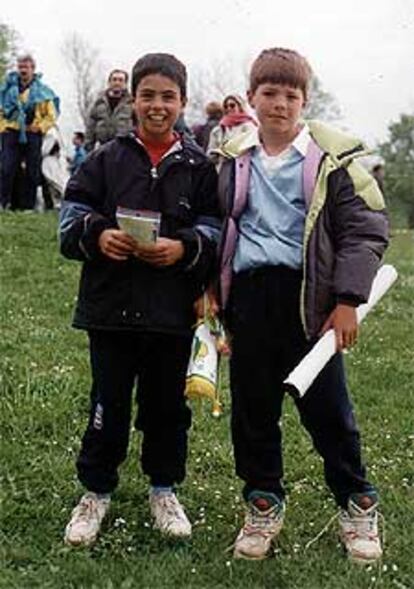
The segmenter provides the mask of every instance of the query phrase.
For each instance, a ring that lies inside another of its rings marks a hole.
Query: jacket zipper
[[[306,320],[305,303],[305,296],[307,277],[307,250],[311,234],[314,229],[319,212],[313,221],[311,228],[307,235],[306,239],[304,239],[303,248],[303,274],[300,295],[299,311],[302,324],[306,338],[309,339],[309,333]],[[319,179],[322,166],[326,158],[326,153],[324,153],[319,163],[314,189],[312,196],[311,202],[307,216],[311,214],[314,216],[312,209],[312,205],[314,202],[314,196]]]

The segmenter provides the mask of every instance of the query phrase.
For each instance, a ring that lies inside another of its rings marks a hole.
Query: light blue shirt
[[[288,150],[276,158],[267,157],[262,147],[256,147],[252,155],[247,206],[239,220],[239,236],[233,263],[234,272],[270,265],[283,265],[299,270],[302,266],[303,239],[306,211],[303,183],[303,166],[306,150],[303,145],[292,144]]]

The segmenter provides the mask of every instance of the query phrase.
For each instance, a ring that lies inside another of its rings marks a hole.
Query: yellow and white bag
[[[218,381],[219,355],[217,349],[217,334],[216,329],[212,330],[212,321],[204,319],[199,322],[194,334],[190,359],[187,372],[186,388],[185,393],[188,398],[192,400],[199,398],[207,398],[212,401],[213,405],[212,415],[218,417],[223,412],[219,398]],[[218,324],[218,319],[213,322]]]

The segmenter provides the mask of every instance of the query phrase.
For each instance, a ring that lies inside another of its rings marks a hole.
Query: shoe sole
[[[192,536],[192,531],[189,532],[191,533],[185,534],[177,534],[170,532],[172,531],[166,530],[161,528],[155,524],[154,523],[153,528],[153,529],[158,531],[163,537],[171,539],[175,539],[179,540],[181,539],[185,540],[186,539],[190,539]]]
[[[238,551],[236,548],[233,553],[233,558],[237,560],[241,560],[241,559],[245,560],[258,561],[265,560],[273,556],[273,553],[275,546],[277,538],[274,538],[271,543],[267,552],[259,556],[252,556],[245,553]]]
[[[77,548],[86,547],[84,548],[90,547],[97,542],[97,537],[87,541],[84,540],[74,541],[64,537],[64,544],[70,547]]]
[[[354,564],[356,564],[360,566],[364,566],[376,564],[382,557],[382,554],[379,556],[375,558],[369,558],[369,559],[348,554],[348,560]]]
[[[257,556],[255,556],[247,555],[241,552],[233,552],[233,557],[236,561],[237,560],[260,561],[265,560],[271,557],[272,553],[271,549],[265,555]]]

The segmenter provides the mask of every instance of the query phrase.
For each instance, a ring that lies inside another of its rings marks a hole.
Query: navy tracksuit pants
[[[141,456],[142,469],[153,485],[169,486],[184,480],[187,451],[187,431],[191,424],[191,413],[184,396],[186,374],[191,348],[191,337],[152,333],[114,332],[93,330],[89,332],[92,378],[91,405],[89,421],[82,443],[77,463],[78,477],[88,490],[100,493],[108,493],[114,490],[118,482],[118,467],[126,458],[130,432],[133,391],[137,382],[138,392],[137,396],[139,408],[135,426],[143,432]]]
[[[273,492],[283,499],[282,434],[280,420],[284,393],[282,382],[311,347],[305,337],[299,314],[301,272],[282,266],[274,266],[235,274],[227,314],[228,325],[233,337],[230,363],[232,400],[232,434],[237,474],[245,482],[244,493],[245,499],[253,489]],[[296,402],[301,421],[311,436],[314,446],[323,459],[326,482],[339,505],[345,507],[350,493],[374,490],[365,476],[365,469],[361,461],[360,438],[346,384],[342,355],[336,354],[322,371],[305,396]]]

